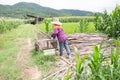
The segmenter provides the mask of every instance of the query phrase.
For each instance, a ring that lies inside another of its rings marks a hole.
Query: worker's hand
[[[53,37],[49,38],[52,40],[53,40]]]

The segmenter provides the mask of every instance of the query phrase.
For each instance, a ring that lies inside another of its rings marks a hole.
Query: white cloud
[[[56,9],[76,9],[83,10],[92,11],[101,12],[105,10],[105,9],[109,11],[110,12],[111,11],[115,8],[116,4],[120,4],[120,0],[0,0],[0,4],[10,4],[10,5],[14,4],[18,2],[33,2],[46,7],[50,7]]]

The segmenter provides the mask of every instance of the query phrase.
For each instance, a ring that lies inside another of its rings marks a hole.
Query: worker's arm
[[[56,28],[55,27],[53,34],[50,36],[53,37],[54,40],[55,38],[56,37],[58,33],[58,29]]]

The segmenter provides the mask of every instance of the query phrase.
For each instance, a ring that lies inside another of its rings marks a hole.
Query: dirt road
[[[40,71],[39,71],[37,66],[29,66],[28,63],[29,65],[30,53],[33,48],[33,46],[30,38],[25,38],[27,39],[23,38],[20,38],[16,40],[16,44],[19,46],[19,50],[17,56],[16,64],[21,67],[21,79],[24,80],[38,80],[40,77]]]

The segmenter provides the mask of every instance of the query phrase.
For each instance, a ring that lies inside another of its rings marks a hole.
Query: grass
[[[16,42],[17,39],[28,38],[32,38],[33,41],[36,32],[38,28],[36,26],[27,24],[28,25],[21,25],[16,28],[17,29],[12,29],[12,31],[7,31],[6,33],[0,34],[0,79],[3,80],[15,80],[19,79],[21,67],[19,66],[17,66],[16,62],[16,58],[18,51],[20,47],[21,46],[27,44],[24,42]],[[34,54],[31,57],[30,61],[28,61],[28,65],[37,65],[42,71],[42,73],[43,77],[45,73],[48,72],[49,69],[51,69],[51,67],[55,65],[55,61],[57,61],[56,57],[54,56],[44,56],[42,53],[38,52],[37,52],[33,50],[31,53]],[[15,44],[18,43],[19,43],[19,45]],[[44,31],[44,28],[43,29]]]
[[[36,27],[31,25],[22,25],[17,28],[15,29],[12,29],[12,31],[7,31],[6,33],[0,34],[0,79],[3,80],[15,80],[19,78],[20,72],[21,67],[20,69],[20,67],[16,65],[16,58],[19,48],[16,44],[15,41],[16,39],[21,38],[33,38],[34,34],[35,36],[35,31]]]
[[[56,64],[56,61],[58,61],[57,58],[57,56],[53,55],[46,56],[42,53],[44,52],[40,52],[33,50],[32,53],[33,60],[36,65],[40,68],[41,71],[42,69],[42,76],[43,78],[48,71],[53,69]]]
[[[74,33],[75,30],[78,25],[78,23],[63,23],[63,28],[65,32],[65,33],[70,34]]]

